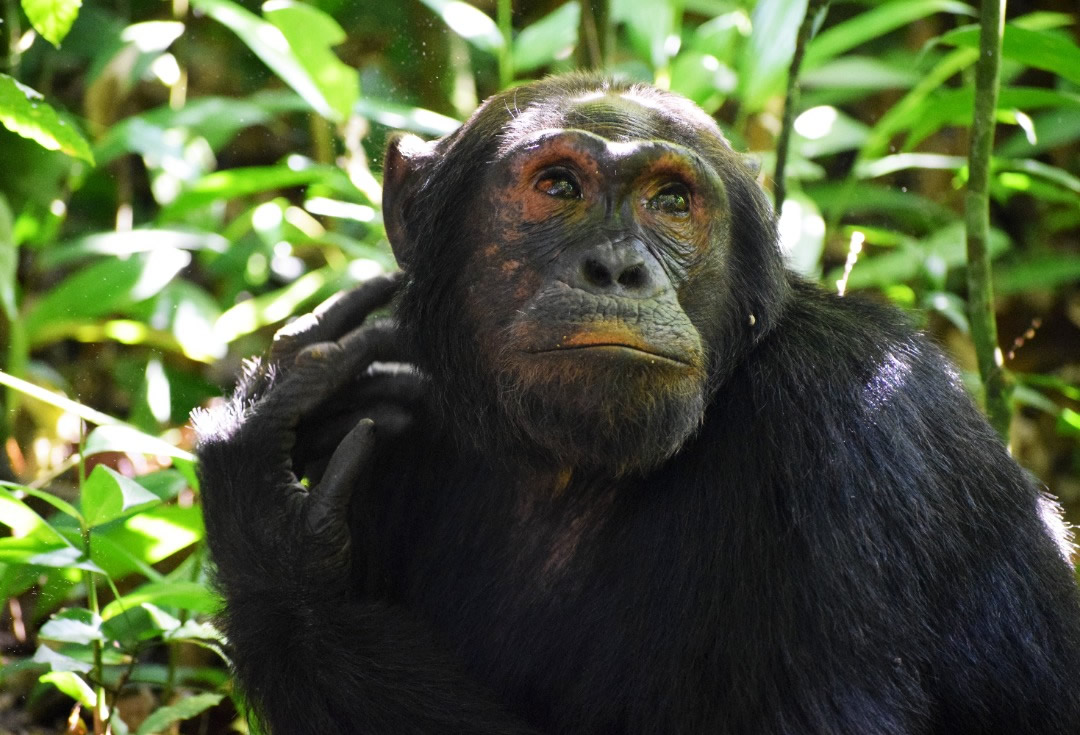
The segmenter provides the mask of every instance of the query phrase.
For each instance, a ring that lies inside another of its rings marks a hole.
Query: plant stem
[[[103,670],[101,641],[95,639],[92,643],[95,704],[93,711],[93,723],[95,735],[105,734],[105,692],[103,684]],[[83,570],[83,577],[87,592],[88,606],[95,618],[100,612],[94,573],[89,570]],[[78,474],[80,497],[86,482],[85,453],[85,423],[83,423],[80,435]],[[79,521],[83,552],[87,560],[91,560],[91,530],[86,522],[85,517],[81,515]]]
[[[15,0],[4,0],[4,11],[3,24],[6,30],[6,57],[3,62],[3,66],[0,70],[16,77],[21,57],[18,47],[21,36],[20,18],[18,9],[19,5]]]
[[[503,38],[503,47],[498,59],[498,66],[500,81],[500,88],[505,89],[511,84],[514,78],[514,71],[512,47],[512,0],[498,0],[497,11],[497,23]]]
[[[786,196],[785,171],[794,119],[800,96],[799,76],[807,44],[808,44],[818,15],[827,11],[829,0],[810,0],[804,17],[798,32],[795,50],[789,70],[782,125],[776,151],[776,163],[773,180],[774,202],[774,209],[779,214]]]
[[[1007,443],[1011,417],[1010,390],[997,337],[989,251],[987,246],[990,232],[989,185],[999,81],[1000,58],[1004,28],[1006,0],[983,0],[980,13],[980,46],[976,69],[975,105],[969,159],[969,177],[965,202],[967,251],[968,311],[980,375],[983,384],[985,407],[991,423]]]
[[[594,70],[606,68],[610,63],[613,40],[613,31],[610,20],[609,0],[581,0],[578,46],[578,62],[585,68]]]

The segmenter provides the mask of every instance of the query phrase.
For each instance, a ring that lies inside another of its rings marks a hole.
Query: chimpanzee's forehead
[[[715,123],[705,113],[688,101],[672,95],[666,95],[650,88],[643,93],[632,88],[621,90],[597,90],[563,98],[554,103],[549,100],[520,109],[505,108],[511,118],[504,127],[501,149],[505,151],[524,138],[544,129],[580,129],[617,142],[637,140],[666,140],[683,143],[687,141],[701,142],[702,133],[715,135],[718,139],[724,140]]]

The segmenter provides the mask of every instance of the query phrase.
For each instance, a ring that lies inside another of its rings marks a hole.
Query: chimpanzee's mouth
[[[593,351],[600,353],[610,353],[614,356],[620,356],[642,360],[657,360],[677,364],[683,367],[693,367],[686,360],[641,346],[615,342],[594,342],[586,344],[568,345],[542,350],[531,350],[530,354],[547,355],[559,353]]]

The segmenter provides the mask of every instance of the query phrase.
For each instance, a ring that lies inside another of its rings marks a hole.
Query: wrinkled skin
[[[572,75],[527,85],[489,100],[458,132],[430,144],[410,135],[392,138],[385,161],[384,220],[403,274],[377,279],[286,329],[264,361],[251,363],[227,406],[197,418],[207,535],[226,605],[223,615],[238,679],[257,716],[275,733],[786,733],[790,734],[1080,733],[1080,605],[1052,505],[1007,454],[940,353],[891,309],[824,293],[783,270],[772,212],[750,169],[705,114],[677,95]],[[392,318],[369,318],[386,306]]]

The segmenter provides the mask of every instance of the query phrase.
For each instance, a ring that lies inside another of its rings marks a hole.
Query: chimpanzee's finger
[[[374,422],[365,418],[345,437],[331,458],[321,481],[311,493],[306,520],[310,531],[328,541],[333,541],[335,536],[342,535],[343,542],[348,542],[347,513],[349,502],[355,492],[363,490],[359,486],[370,479],[370,460],[374,446]]]
[[[281,329],[275,334],[270,353],[270,361],[284,365],[290,365],[300,351],[313,344],[338,340],[350,329],[363,323],[373,310],[387,304],[398,290],[403,281],[402,272],[397,272],[373,278],[346,292],[336,294],[318,306],[313,312],[303,315]]]
[[[366,408],[361,412],[336,417],[330,424],[319,424],[319,432],[302,432],[293,453],[293,469],[296,475],[307,479],[312,487],[321,482],[333,453],[362,417],[374,421],[379,443],[393,443],[402,438],[416,423],[416,413],[399,405],[380,404]]]
[[[266,398],[259,411],[269,419],[290,430],[295,428],[301,419],[309,415],[324,401],[365,370],[375,361],[395,361],[399,360],[398,333],[390,324],[376,324],[355,330],[336,342],[319,342],[304,348],[296,357],[292,367],[281,382]]]

